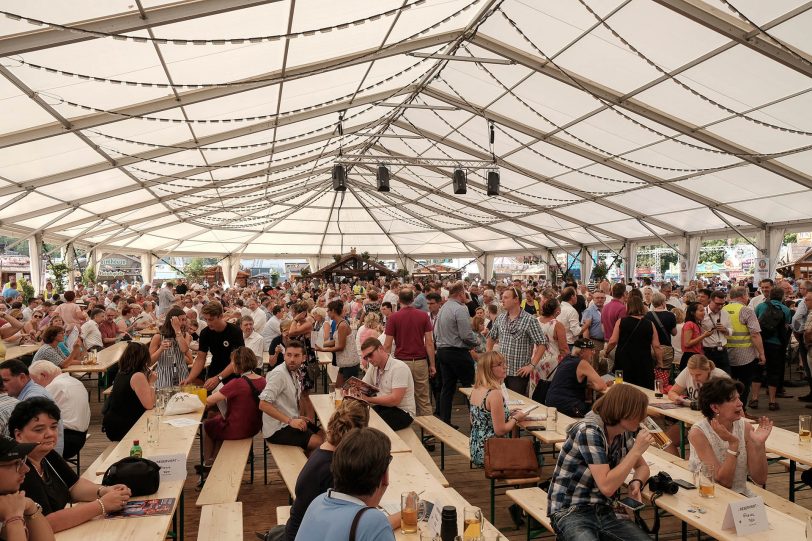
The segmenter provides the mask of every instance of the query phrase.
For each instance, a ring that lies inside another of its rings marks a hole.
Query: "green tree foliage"
[[[193,258],[184,266],[183,272],[186,278],[191,282],[201,282],[205,274],[205,270],[207,266],[203,258]]]
[[[64,263],[54,263],[49,260],[48,268],[55,279],[53,280],[55,291],[60,294],[65,291],[65,281],[68,274],[68,266]]]

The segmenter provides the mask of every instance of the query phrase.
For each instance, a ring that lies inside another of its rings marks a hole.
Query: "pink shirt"
[[[604,337],[608,340],[612,335],[616,322],[627,315],[626,306],[623,302],[613,298],[610,302],[606,303],[601,311],[601,322],[604,332]]]
[[[75,327],[79,327],[86,319],[81,308],[73,302],[66,302],[56,307],[51,317],[58,315],[62,318],[65,324],[66,331],[70,332]]]

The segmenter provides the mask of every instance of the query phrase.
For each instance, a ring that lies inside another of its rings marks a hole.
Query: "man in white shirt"
[[[256,299],[252,297],[247,302],[247,315],[253,318],[254,326],[254,330],[257,332],[261,332],[267,322],[267,318],[265,312],[260,307]]]
[[[770,294],[773,287],[774,283],[772,279],[767,278],[760,281],[759,284],[759,289],[761,292],[761,294],[756,296],[751,299],[748,306],[754,311],[758,305],[762,304],[765,300],[770,298]]]
[[[245,347],[250,348],[257,358],[257,368],[262,368],[264,350],[263,349],[263,337],[254,330],[254,319],[250,316],[243,316],[240,321],[240,326],[243,336]]]
[[[264,351],[269,351],[270,343],[277,337],[281,335],[280,325],[285,316],[286,311],[286,307],[277,305],[273,307],[271,311],[272,315],[267,321],[265,325],[260,332],[263,339],[263,347]]]
[[[175,299],[173,289],[174,284],[171,282],[166,282],[162,288],[158,291],[158,305],[157,314],[159,317],[167,313],[173,304]]]
[[[59,367],[48,361],[34,361],[29,368],[29,374],[34,381],[47,390],[60,410],[61,416],[64,426],[64,445],[63,458],[68,459],[77,455],[85,444],[91,416],[88,393],[82,382],[67,373],[63,373]]]
[[[89,350],[93,348],[102,349],[104,348],[103,339],[98,325],[104,320],[105,312],[103,309],[97,308],[91,312],[91,316],[89,320],[82,324],[80,333],[86,350]]]
[[[572,287],[567,287],[561,292],[560,313],[556,319],[563,324],[566,334],[566,340],[571,350],[581,331],[580,320],[577,310],[572,306],[576,299],[576,290]]]
[[[397,280],[393,280],[390,285],[390,289],[385,293],[383,297],[382,302],[390,302],[392,307],[393,312],[397,311],[398,307],[398,296],[400,288],[400,284]]]
[[[726,295],[723,291],[712,291],[707,311],[701,325],[703,332],[714,331],[711,335],[703,339],[702,343],[705,356],[714,363],[716,367],[730,374],[730,363],[727,350],[727,337],[733,335],[733,329],[729,313],[724,310]]]
[[[351,395],[370,403],[372,407],[391,428],[396,431],[410,426],[416,413],[416,408],[413,377],[409,368],[405,363],[389,355],[377,338],[368,338],[362,343],[361,358],[369,363],[369,367],[366,372],[363,381],[379,389],[378,395],[370,397],[356,392],[349,391]]]

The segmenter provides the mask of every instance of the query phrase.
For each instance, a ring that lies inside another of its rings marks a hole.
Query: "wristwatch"
[[[37,502],[33,502],[35,506],[35,510],[33,513],[29,514],[24,514],[24,518],[28,519],[39,513],[41,514],[43,510],[41,505]]]
[[[217,377],[220,382],[222,382],[224,378],[220,375],[217,376]]]

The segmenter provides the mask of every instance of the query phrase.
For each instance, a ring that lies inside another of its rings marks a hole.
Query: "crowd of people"
[[[812,403],[812,382],[805,343],[812,342],[812,283],[764,280],[757,285],[690,282],[681,288],[672,283],[547,284],[519,280],[474,284],[462,280],[406,284],[382,279],[331,283],[313,280],[223,288],[184,283],[81,287],[47,298],[22,299],[10,291],[1,307],[0,335],[8,343],[41,342],[29,365],[18,359],[0,363],[0,431],[16,441],[2,440],[0,466],[15,467],[27,496],[45,516],[47,529],[58,532],[120,507],[129,495],[125,487],[98,487],[78,478],[65,461],[81,451],[90,421],[89,397],[82,383],[61,371],[91,353],[127,340],[103,410],[102,427],[109,440],[120,441],[145,411],[154,408],[159,389],[197,383],[208,391],[202,476],[207,474],[223,441],[261,434],[270,443],[301,447],[310,457],[296,487],[296,503],[287,527],[266,532],[265,539],[313,538],[349,516],[346,506],[376,503],[385,489],[388,450],[377,431],[365,427],[372,409],[395,431],[410,426],[416,416],[435,415],[452,427],[452,402],[458,387],[473,387],[470,402],[472,464],[483,465],[486,440],[514,433],[526,414],[508,407],[508,389],[581,420],[570,427],[551,480],[548,512],[560,537],[571,540],[607,518],[613,499],[628,474],[634,472],[629,494],[638,500],[649,470],[642,456],[652,437],[638,427],[646,415],[647,397],[630,385],[612,385],[620,371],[625,382],[654,390],[656,380],[673,402],[695,403],[707,419],[689,431],[690,461],[716,465],[720,483],[746,494],[746,477],[762,483],[767,471],[764,444],[773,424],[762,416],[755,427],[743,420],[759,409],[760,387],[767,387],[767,409],[777,410],[790,343],[796,348],[811,391],[798,399]],[[309,396],[317,386],[319,351],[330,356],[337,370],[336,387],[345,387],[347,397],[326,427],[319,426]],[[25,499],[16,498],[12,506],[25,507],[23,522],[37,522],[28,532],[46,530]],[[376,532],[398,519],[381,522],[374,512],[360,518],[363,531]],[[343,385],[354,377],[377,389],[377,394],[363,394],[357,385]],[[636,538],[627,525],[611,523],[618,535]],[[138,340],[140,331],[154,330],[147,344]],[[0,520],[7,515],[0,495]]]

